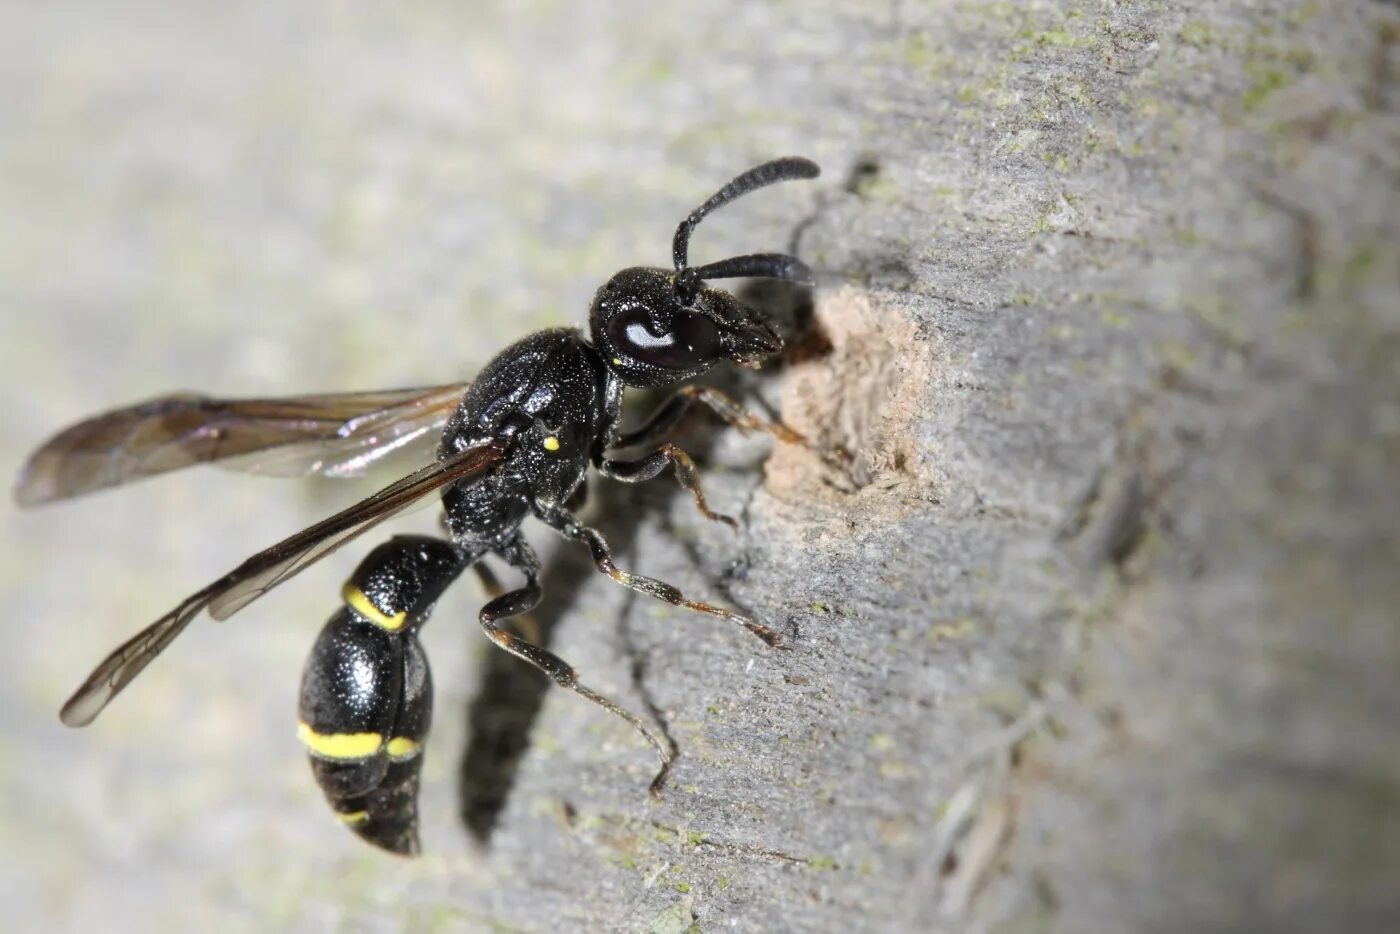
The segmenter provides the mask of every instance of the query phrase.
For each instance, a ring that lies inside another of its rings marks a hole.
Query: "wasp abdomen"
[[[373,551],[344,588],[345,605],[326,624],[314,645],[303,675],[298,733],[307,748],[314,776],[334,811],[359,837],[392,852],[408,855],[418,852],[416,803],[422,748],[431,721],[431,681],[427,660],[415,634],[433,600],[461,565],[447,544],[436,540],[402,536]]]

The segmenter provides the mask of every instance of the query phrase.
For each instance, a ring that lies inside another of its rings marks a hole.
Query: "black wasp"
[[[708,213],[756,189],[781,181],[817,177],[817,164],[790,156],[745,171],[688,215],[673,236],[674,270],[636,267],[620,271],[599,289],[590,307],[588,336],[573,327],[538,331],[504,350],[469,384],[271,400],[227,400],[189,394],[171,395],[94,417],[63,431],[30,456],[14,493],[23,507],[58,500],[194,464],[216,461],[261,472],[338,475],[355,473],[383,455],[441,431],[435,461],[351,507],[272,546],[187,598],[110,654],[61,709],[62,722],[85,726],[203,610],[221,620],[417,500],[441,489],[447,539],[398,535],[370,552],[343,588],[344,604],[322,629],[304,671],[298,733],[307,747],[313,772],[335,813],[364,840],[399,854],[418,850],[416,801],[422,746],[432,715],[429,667],[416,635],[441,593],[465,569],[492,552],[523,573],[524,586],[492,598],[480,611],[479,623],[494,643],[631,724],[653,746],[662,763],[651,790],[660,788],[672,756],[638,717],[582,685],[566,661],[499,625],[541,601],[538,560],[519,528],[529,514],[589,549],[598,570],[633,590],[739,624],[773,646],[780,641],[775,631],[737,612],[688,599],[673,586],[618,569],[603,536],[575,516],[589,465],[606,477],[630,484],[650,480],[669,467],[707,519],[735,523],[707,508],[694,465],[682,449],[664,440],[694,402],[704,404],[735,426],[799,444],[802,439],[782,425],[750,414],[717,390],[682,387],[636,430],[620,431],[623,388],[674,386],[726,360],[750,366],[783,348],[771,325],[728,293],[706,286],[705,280],[761,276],[811,285],[811,272],[799,259],[783,254],[751,254],[692,268],[686,259],[691,232]],[[652,450],[636,459],[612,456],[633,447]]]

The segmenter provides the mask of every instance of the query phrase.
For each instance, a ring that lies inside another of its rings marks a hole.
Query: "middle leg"
[[[602,476],[628,483],[638,483],[655,478],[668,464],[673,466],[673,472],[680,486],[692,494],[697,508],[707,519],[724,523],[737,533],[739,524],[733,517],[713,512],[709,507],[700,484],[698,472],[691,458],[675,444],[665,443],[658,450],[647,456],[633,461],[616,460],[604,457],[598,460],[597,467]]]
[[[742,626],[772,647],[780,647],[783,639],[776,631],[744,615],[725,608],[687,599],[678,588],[655,579],[629,573],[618,568],[613,560],[610,548],[602,535],[595,529],[583,524],[571,513],[558,507],[552,509],[540,509],[538,514],[542,520],[557,530],[567,539],[585,544],[589,549],[597,569],[619,583],[633,590],[670,603],[733,622]]]

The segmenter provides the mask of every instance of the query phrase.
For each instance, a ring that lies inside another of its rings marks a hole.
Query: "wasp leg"
[[[652,479],[669,465],[673,466],[675,476],[681,487],[692,494],[697,508],[707,519],[724,523],[737,532],[738,524],[735,519],[727,515],[716,513],[709,508],[700,483],[698,472],[692,460],[683,450],[671,443],[665,443],[660,449],[645,457],[634,461],[624,461],[601,458],[596,466],[603,476],[627,483],[637,483]]]
[[[736,623],[774,647],[782,645],[782,638],[776,631],[744,615],[725,608],[686,599],[680,590],[661,581],[624,571],[615,566],[608,543],[597,530],[581,523],[576,517],[564,510],[556,508],[551,510],[540,510],[541,519],[558,531],[567,539],[585,544],[589,549],[597,569],[619,583],[633,590],[670,603]]]
[[[495,598],[502,596],[507,590],[492,570],[483,562],[477,562],[472,568],[488,597]],[[533,616],[528,613],[522,613],[510,618],[511,625],[527,640],[534,643],[543,642],[543,630]]]
[[[804,436],[783,424],[749,412],[731,397],[715,388],[704,386],[688,386],[679,390],[670,397],[637,429],[620,435],[613,447],[618,448],[649,445],[669,436],[688,412],[692,403],[700,403],[708,407],[723,420],[746,434],[752,431],[762,431],[783,442],[803,445],[807,443]]]
[[[671,768],[672,752],[648,729],[640,718],[606,697],[595,692],[579,682],[573,668],[561,658],[536,644],[502,629],[497,625],[498,621],[530,612],[541,600],[543,592],[538,582],[539,565],[537,557],[522,537],[518,536],[496,552],[526,576],[525,586],[499,596],[487,603],[480,611],[479,622],[489,638],[503,649],[537,667],[561,687],[568,688],[629,723],[654,749],[660,761],[660,769],[650,785],[651,794],[658,794]]]
[[[324,626],[305,667],[301,689],[299,736],[307,747],[313,774],[334,811],[355,833],[373,845],[403,856],[418,853],[416,802],[424,741],[431,722],[432,688],[428,662],[416,634],[437,598],[475,555],[464,554],[443,540],[403,535],[373,550],[344,586],[345,605]]]

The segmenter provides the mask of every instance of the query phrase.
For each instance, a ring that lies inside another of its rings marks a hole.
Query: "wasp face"
[[[692,289],[678,288],[677,275],[667,270],[641,267],[620,271],[599,290],[590,313],[591,338],[607,364],[628,386],[659,387],[691,378],[726,360],[750,366],[782,349],[782,341],[768,323],[725,291],[702,286]]]

